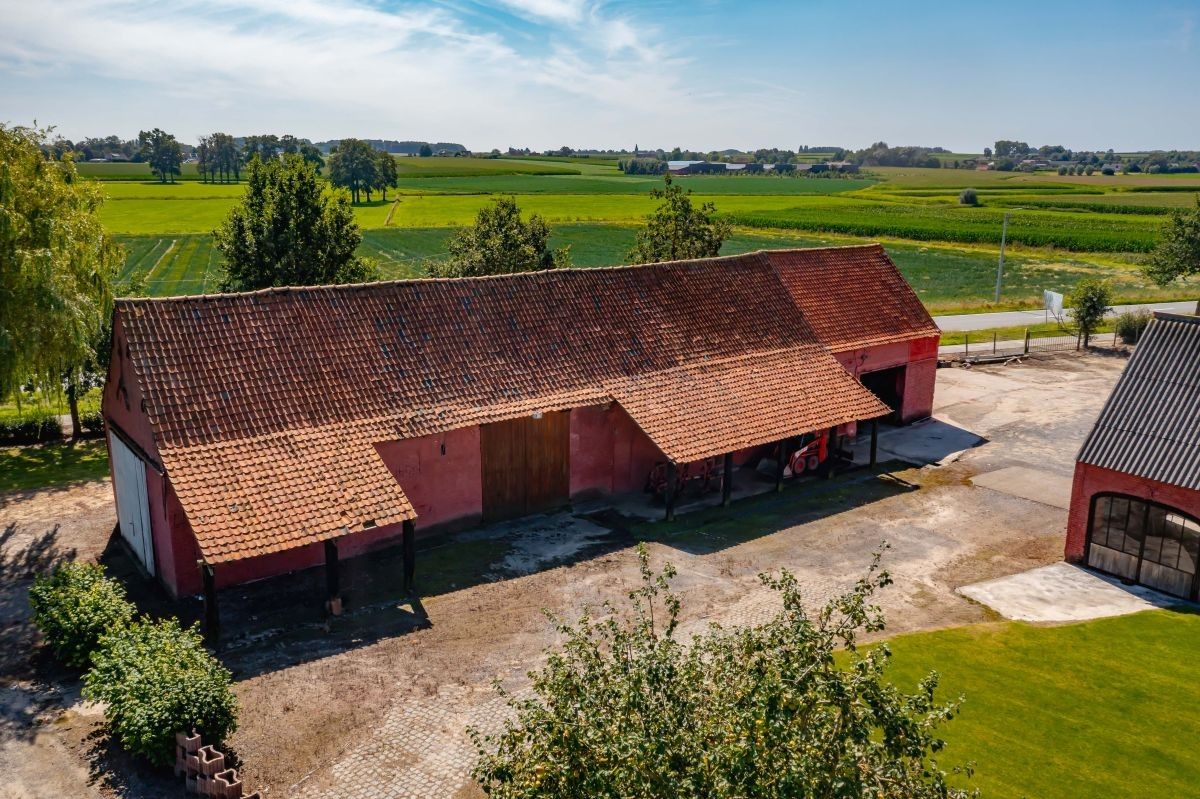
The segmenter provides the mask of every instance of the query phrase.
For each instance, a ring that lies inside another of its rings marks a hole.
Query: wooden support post
[[[199,561],[203,587],[204,615],[204,633],[205,639],[209,646],[215,649],[219,646],[220,633],[219,612],[215,579],[215,571],[214,566],[203,561]]]
[[[1028,355],[1030,351],[1030,338],[1031,340],[1030,330],[1026,327],[1024,335],[1024,354]]]
[[[406,595],[412,595],[413,591],[415,568],[415,522],[409,519],[403,521],[402,528],[403,585],[403,589]]]
[[[331,615],[341,615],[340,578],[337,543],[335,539],[328,539],[324,542],[325,560],[325,568],[327,595],[327,602],[326,606]]]
[[[835,472],[835,467],[838,448],[838,444],[837,427],[830,427],[828,432],[827,453],[827,460],[826,479],[833,479]]]
[[[666,471],[666,484],[664,497],[665,501],[665,521],[674,521],[674,508],[677,490],[677,465],[672,461],[668,461]]]
[[[870,443],[870,466],[876,466],[878,458],[878,418],[871,420]]]
[[[776,472],[776,481],[775,490],[779,493],[783,488],[784,471],[786,467],[788,455],[787,452],[790,439],[785,439],[780,441],[778,446],[779,450]]]
[[[731,499],[733,472],[733,453],[725,453],[723,461],[722,500],[723,507],[727,507],[731,504]]]

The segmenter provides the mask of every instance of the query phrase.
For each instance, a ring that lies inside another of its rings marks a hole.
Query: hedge
[[[94,563],[66,563],[36,578],[29,592],[34,622],[59,660],[71,667],[82,668],[86,666],[101,637],[112,629],[124,627],[134,615],[134,606],[126,600],[123,586],[117,581],[106,577],[104,567]]]

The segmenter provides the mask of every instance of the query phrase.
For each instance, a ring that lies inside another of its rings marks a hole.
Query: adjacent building
[[[1156,313],[1077,457],[1065,552],[1068,560],[1183,598],[1197,599],[1200,586],[1200,397],[1200,317]]]
[[[113,354],[103,402],[121,533],[144,569],[178,597],[332,561],[401,539],[410,557],[418,523],[423,534],[559,507],[575,499],[643,490],[651,472],[717,459],[729,470],[805,433],[844,436],[862,421],[888,416],[901,423],[930,415],[939,331],[881,246],[769,252],[630,267],[560,270],[495,277],[262,290],[251,293],[117,301],[113,326]]]

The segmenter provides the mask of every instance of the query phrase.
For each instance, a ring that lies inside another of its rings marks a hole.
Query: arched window
[[[1173,508],[1134,497],[1118,494],[1100,494],[1093,497],[1089,529],[1087,559],[1088,565],[1123,578],[1135,581],[1177,596],[1192,598],[1197,596],[1198,564],[1200,560],[1200,521]]]

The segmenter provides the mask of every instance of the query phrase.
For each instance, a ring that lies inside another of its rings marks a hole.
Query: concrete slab
[[[1069,622],[1129,614],[1151,609],[1188,605],[1185,601],[1139,586],[1126,586],[1119,581],[1063,562],[1008,576],[961,587],[957,593],[984,604],[1009,619],[1036,622]]]
[[[1021,466],[1012,466],[978,475],[970,479],[972,484],[1063,509],[1069,509],[1072,485],[1072,478],[1062,474]]]
[[[958,425],[946,417],[940,415],[903,427],[880,426],[878,460],[897,459],[918,465],[951,462],[964,451],[984,443],[985,439]],[[869,458],[869,428],[863,424],[852,448],[855,463],[866,463]]]

